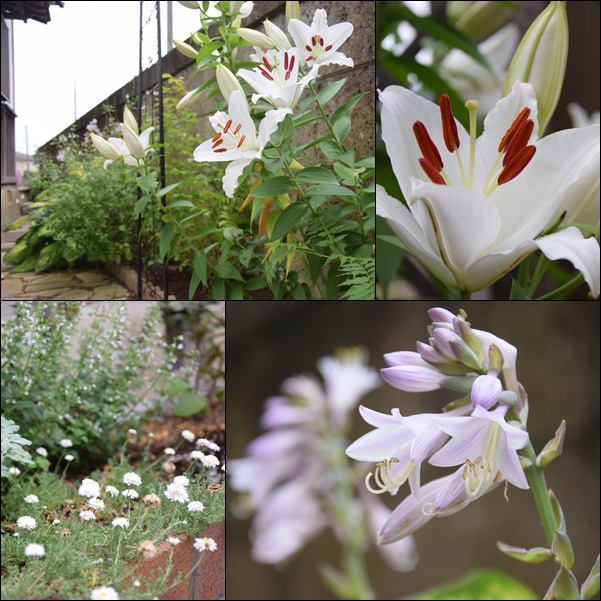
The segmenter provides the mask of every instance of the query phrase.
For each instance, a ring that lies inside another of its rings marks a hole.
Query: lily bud
[[[116,161],[120,156],[113,146],[103,138],[94,133],[90,133],[90,137],[93,144],[100,154],[106,158],[112,161]]]
[[[138,124],[133,114],[126,105],[123,112],[123,119],[125,123],[129,125],[129,126],[134,132],[137,136],[139,133]]]
[[[538,104],[539,137],[542,136],[556,108],[562,88],[566,68],[568,48],[568,28],[565,1],[552,1],[531,25],[518,47],[509,67],[503,87],[503,97],[508,94],[516,80],[531,84],[535,90]]]
[[[447,2],[447,16],[456,29],[460,31],[473,40],[477,42],[481,41],[487,38],[495,32],[503,25],[507,22],[512,13],[512,9],[503,3],[491,1],[478,1],[474,2]]]
[[[191,91],[186,94],[179,102],[176,107],[177,111],[190,106],[200,98],[200,94],[201,92],[200,87],[196,89]]]
[[[304,166],[301,164],[295,159],[293,159],[289,166],[292,169],[296,170],[300,170],[304,169]]]
[[[173,40],[173,44],[180,53],[190,58],[196,59],[198,53],[196,49],[190,45],[186,43],[175,40]]]
[[[235,90],[239,90],[244,96],[244,91],[241,85],[235,76],[228,68],[221,64],[218,64],[216,68],[216,76],[218,85],[225,100],[229,102],[230,95]]]
[[[140,160],[145,158],[145,152],[144,148],[137,135],[129,125],[125,123],[120,124],[125,143],[129,151],[133,157]]]
[[[267,19],[263,23],[267,36],[277,44],[278,49],[290,49],[291,47],[290,43],[284,31]]]
[[[187,8],[192,9],[199,9],[200,7],[198,2],[196,1],[190,1],[178,0],[180,4]]]
[[[251,29],[245,28],[238,28],[237,32],[240,37],[254,46],[265,49],[276,49],[276,46],[273,40],[272,40],[266,35]]]
[[[300,19],[300,5],[298,1],[287,1],[285,10],[286,20],[288,23],[292,19]]]
[[[236,15],[240,10],[244,2],[240,0],[235,0],[230,2],[230,14],[232,15]]]

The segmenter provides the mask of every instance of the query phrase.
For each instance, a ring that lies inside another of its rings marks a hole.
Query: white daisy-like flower
[[[105,489],[107,493],[114,497],[119,495],[119,491],[116,487],[108,485]]]
[[[118,527],[124,528],[128,528],[129,526],[129,520],[121,517],[122,518],[115,518],[112,522],[112,524],[113,528]]]
[[[78,494],[81,496],[92,497],[100,497],[100,487],[99,483],[91,479],[84,479],[81,485],[78,490]]]
[[[45,555],[45,551],[44,546],[40,544],[31,543],[31,544],[26,545],[24,552],[24,556],[33,556],[42,557]]]
[[[104,587],[104,586],[92,590],[90,598],[94,601],[103,600],[119,600],[120,598],[118,592],[114,588],[110,587]]]
[[[170,544],[174,546],[179,544],[182,541],[178,538],[174,537],[168,537],[167,540]]]
[[[18,532],[14,532],[16,533],[13,533],[13,536],[18,538],[20,536]]]
[[[11,475],[15,475],[17,476],[21,474],[21,472],[19,468],[15,467],[11,467],[10,469],[9,467],[9,474]]]
[[[134,580],[133,585],[135,587],[139,587],[141,586],[141,582],[138,580]]]
[[[189,479],[185,476],[181,475],[183,476],[178,476],[174,478],[173,482],[184,486],[188,486],[189,484]]]
[[[137,431],[134,429],[128,429],[128,433],[135,436],[136,434],[137,436]]]
[[[96,517],[93,511],[87,510],[83,510],[85,511],[81,511],[79,515],[82,520],[87,521],[95,521]]]
[[[217,550],[217,545],[212,538],[196,538],[193,546],[197,551],[201,552],[205,550],[208,550],[213,552]]]
[[[25,502],[29,504],[37,504],[39,501],[38,497],[36,495],[32,494],[28,495],[24,498],[24,500]]]
[[[218,467],[220,463],[218,458],[214,456],[210,455],[205,456],[201,459],[203,466],[207,468],[208,469],[210,469]]]
[[[196,442],[196,446],[203,446],[213,451],[214,452],[219,452],[220,450],[220,446],[213,442],[205,438],[199,438]]]
[[[90,507],[96,510],[99,509],[104,509],[105,507],[104,501],[95,498],[91,498],[87,503]]]
[[[40,447],[36,449],[36,452],[44,457],[46,457],[48,456],[48,452],[45,448],[41,447]]]
[[[69,448],[73,446],[73,442],[69,439],[62,439],[59,443],[60,446],[64,448]]]
[[[188,505],[188,510],[192,512],[202,512],[205,508],[202,502],[198,501],[191,501]]]
[[[164,449],[164,453],[168,455],[173,455],[175,454],[175,450],[173,448],[169,447]]]
[[[189,430],[185,430],[181,432],[182,437],[183,437],[190,442],[193,442],[195,438],[194,434],[190,431]]]
[[[180,484],[174,483],[170,483],[167,487],[165,495],[168,499],[182,503],[189,501],[188,493],[186,487]]]
[[[132,489],[127,489],[122,492],[122,496],[128,497],[132,499],[135,499],[139,497],[139,496],[138,492]]]
[[[73,461],[76,458],[72,455],[70,454],[66,454],[68,455],[65,455],[64,459],[69,462]]]
[[[189,455],[190,458],[193,459],[198,459],[202,460],[205,456],[204,453],[198,450],[193,450]]]
[[[18,518],[17,523],[17,528],[23,528],[29,530],[36,528],[37,524],[36,520],[29,516],[23,516]]]
[[[135,473],[131,472],[130,473],[126,473],[123,478],[123,482],[128,485],[140,486],[142,482],[140,476]]]
[[[60,520],[58,519],[54,519],[56,520],[53,520],[52,524],[55,525],[59,524],[60,522]]]

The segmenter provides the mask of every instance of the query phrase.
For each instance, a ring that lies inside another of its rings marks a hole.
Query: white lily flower
[[[242,19],[248,17],[251,13],[254,7],[254,3],[250,1],[243,2],[238,0],[230,2],[230,10],[231,16]]]
[[[194,152],[194,159],[199,162],[233,161],[227,167],[222,181],[224,190],[227,196],[231,198],[238,184],[238,180],[244,169],[248,165],[255,159],[261,158],[263,150],[270,138],[286,115],[292,113],[291,108],[282,108],[268,111],[259,126],[258,135],[250,114],[248,104],[243,94],[238,90],[233,90],[229,99],[228,112],[219,111],[210,118],[211,125],[217,133],[213,138],[202,143]]]
[[[285,49],[290,49],[291,47],[290,43],[284,31],[267,19],[263,23],[265,32],[275,43],[280,50]]]
[[[299,51],[295,48],[277,53],[271,63],[267,57],[263,56],[262,64],[252,70],[240,69],[237,74],[251,85],[257,93],[252,95],[251,101],[256,104],[262,97],[277,108],[284,107],[295,108],[309,82],[317,77],[318,73],[316,68],[311,69],[310,73],[298,81],[299,62]]]
[[[107,169],[110,164],[122,157],[124,158],[124,164],[131,166],[139,166],[139,160],[134,155],[123,138],[109,138],[108,141],[91,132],[90,137],[92,142],[98,151],[107,159],[104,163],[104,168]],[[133,131],[130,127],[125,124],[121,124],[125,136],[124,130],[127,130],[127,135],[130,143],[135,150],[137,155],[143,159],[147,153],[150,142],[150,136],[154,128],[148,128],[138,136]],[[142,155],[140,152],[140,147],[142,150]]]
[[[380,93],[382,104],[382,134],[396,176],[409,208],[387,194],[382,186],[377,186],[377,214],[384,218],[409,250],[437,277],[448,286],[469,291],[484,289],[510,271],[538,247],[550,260],[567,259],[581,272],[595,297],[599,296],[600,282],[599,268],[600,262],[599,243],[593,238],[585,239],[574,226],[538,239],[553,223],[554,214],[569,194],[574,194],[594,176],[593,164],[599,166],[599,126],[561,131],[538,140],[537,105],[534,90],[529,84],[516,83],[511,93],[500,101],[485,119],[483,135],[476,141],[476,102],[468,102],[471,136],[453,117],[447,96],[441,97],[441,107],[399,86],[390,86]]]
[[[289,19],[288,30],[299,50],[301,59],[310,66],[316,65],[321,66],[329,64],[336,64],[354,67],[354,61],[336,50],[349,38],[353,31],[353,25],[349,23],[339,23],[329,27],[327,23],[327,12],[323,9],[316,9],[311,27],[297,19]]]

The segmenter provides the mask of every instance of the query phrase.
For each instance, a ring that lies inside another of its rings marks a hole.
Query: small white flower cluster
[[[119,490],[115,487],[110,485],[105,488],[106,492],[110,494],[114,497],[119,495]]]
[[[87,510],[83,510],[85,511],[81,511],[79,515],[82,520],[87,521],[95,521],[96,517],[93,511]]]
[[[197,459],[202,460],[205,456],[203,452],[199,450],[195,450],[189,453],[190,460],[191,459]]]
[[[196,442],[196,446],[203,446],[214,452],[219,452],[220,450],[220,446],[213,442],[205,438],[199,438]]]
[[[23,516],[18,518],[17,523],[17,528],[23,528],[28,530],[32,530],[37,527],[37,523],[35,519],[29,516]]]
[[[81,496],[92,497],[100,497],[100,487],[99,483],[91,479],[84,479],[81,486],[79,488],[77,493]]]
[[[181,434],[183,438],[184,438],[190,442],[193,442],[195,438],[194,434],[191,431],[187,430],[183,430]]]
[[[164,449],[164,453],[167,455],[173,455],[175,454],[175,450],[173,448],[169,447]]]
[[[204,506],[202,502],[198,501],[190,501],[188,505],[188,510],[191,512],[200,512],[204,511]]]
[[[142,481],[140,477],[140,476],[135,473],[131,472],[125,474],[123,478],[123,482],[128,485],[139,486],[141,485]]]
[[[28,495],[24,498],[24,500],[25,502],[29,504],[37,504],[39,501],[38,497],[36,495],[32,494]]]
[[[118,592],[112,587],[107,587],[103,586],[92,590],[90,598],[94,601],[105,600],[112,601],[120,599]]]
[[[69,448],[73,446],[73,442],[69,439],[62,439],[59,443],[60,446],[64,448]]]
[[[72,455],[70,454],[66,454],[68,455],[65,455],[64,459],[69,462],[73,461],[76,458]]]
[[[187,489],[185,485],[174,482],[167,486],[165,494],[166,498],[175,501],[182,503],[189,501],[188,493]]]
[[[91,498],[87,503],[91,508],[96,510],[99,509],[104,509],[105,507],[104,501],[95,498]]]
[[[178,545],[181,541],[179,538],[173,537],[168,537],[167,540],[170,544],[174,546]]]
[[[43,546],[44,545],[32,543],[26,546],[24,551],[24,555],[28,557],[31,556],[43,557],[45,554],[45,550]]]
[[[213,552],[217,550],[217,545],[212,538],[196,538],[193,546],[197,551],[201,552],[205,550],[209,550],[209,551]]]
[[[40,447],[36,449],[36,452],[44,457],[48,457],[48,452],[45,448],[41,447]]]
[[[9,467],[9,474],[17,476],[21,474],[21,472],[19,468],[15,467],[11,467],[10,469]]]
[[[139,496],[138,492],[132,489],[127,489],[121,492],[122,496],[134,499],[138,498]]]
[[[208,469],[212,469],[218,467],[220,463],[218,458],[212,455],[205,455],[201,460],[202,463],[204,467]]]
[[[112,524],[113,528],[118,527],[124,528],[128,528],[130,524],[128,519],[126,518],[115,518],[112,522]]]

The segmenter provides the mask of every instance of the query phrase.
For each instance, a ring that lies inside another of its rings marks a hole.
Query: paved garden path
[[[25,272],[16,274],[9,273],[13,265],[3,263],[5,253],[13,247],[16,239],[26,231],[27,226],[20,230],[2,233],[1,252],[1,296],[2,300],[130,300],[136,297],[127,288],[102,269],[96,268],[75,268],[46,273]]]

